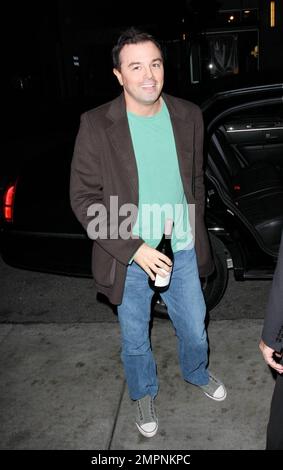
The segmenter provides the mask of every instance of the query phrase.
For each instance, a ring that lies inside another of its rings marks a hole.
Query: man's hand
[[[170,272],[172,268],[172,263],[170,259],[165,255],[156,250],[145,243],[143,243],[139,248],[136,253],[134,257],[134,261],[146,272],[153,281],[155,280],[155,275],[158,274],[164,278],[166,274],[162,270]]]
[[[283,365],[280,364],[275,361],[273,357],[274,354],[279,357],[282,357],[282,354],[278,353],[273,349],[266,345],[262,339],[259,344],[259,348],[261,351],[264,359],[267,364],[281,374],[283,373]]]

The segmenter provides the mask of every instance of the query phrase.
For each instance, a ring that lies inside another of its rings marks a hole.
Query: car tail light
[[[13,221],[13,217],[14,203],[16,187],[16,183],[9,185],[4,195],[4,199],[3,210],[4,220],[7,222],[11,222]]]

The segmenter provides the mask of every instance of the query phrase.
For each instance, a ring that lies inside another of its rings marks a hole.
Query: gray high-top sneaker
[[[218,401],[222,401],[226,399],[227,393],[226,389],[223,383],[218,379],[210,372],[209,373],[209,381],[207,385],[202,385],[198,387],[205,393],[205,395],[212,399]]]
[[[139,400],[137,400],[137,407],[136,424],[141,434],[146,437],[153,437],[157,433],[158,427],[158,420],[154,408],[153,399],[150,395],[146,395],[146,396]]]

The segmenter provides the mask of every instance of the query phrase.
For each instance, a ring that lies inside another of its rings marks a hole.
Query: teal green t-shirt
[[[170,217],[175,221],[172,236],[172,248],[174,252],[184,249],[192,242],[192,234],[189,221],[188,206],[181,179],[171,120],[167,107],[163,101],[161,109],[157,114],[148,117],[127,113],[128,119],[138,170],[139,192],[138,218],[133,228],[133,234],[139,236],[150,246],[156,248],[163,234],[165,219]]]

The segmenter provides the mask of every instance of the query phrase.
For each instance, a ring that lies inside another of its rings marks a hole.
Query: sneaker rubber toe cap
[[[158,427],[158,423],[156,422],[151,422],[147,423],[140,425],[137,422],[136,424],[141,434],[146,437],[152,437],[157,433]]]
[[[204,391],[205,395],[210,398],[217,401],[221,401],[225,400],[226,396],[227,396],[227,392],[224,386],[222,385],[221,385],[212,393],[208,393]]]

